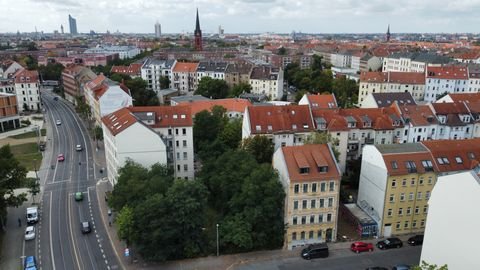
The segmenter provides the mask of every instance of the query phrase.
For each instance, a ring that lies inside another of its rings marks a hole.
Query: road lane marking
[[[73,245],[72,248],[74,252],[75,259],[77,263],[78,269],[83,269],[80,267],[80,263],[76,249],[75,239],[73,236],[72,221],[72,217],[70,209],[71,207],[71,199],[69,198],[67,198],[67,208],[69,220],[69,223],[70,233]]]
[[[53,247],[52,230],[52,193],[50,190],[49,211],[49,225],[50,246],[51,257],[53,269],[54,270],[56,269],[55,264],[54,256],[53,251]]]

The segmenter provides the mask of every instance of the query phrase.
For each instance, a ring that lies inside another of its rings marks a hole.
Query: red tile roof
[[[438,122],[436,118],[434,113],[428,105],[405,105],[401,106],[398,106],[399,109],[403,118],[414,126],[427,126],[433,124],[437,124]]]
[[[422,161],[430,161],[433,167],[432,170],[436,171],[435,163],[432,161],[432,157],[428,151],[429,150],[414,152],[408,153],[404,152],[400,153],[382,154],[383,158],[389,174],[393,176],[398,175],[404,175],[412,173],[407,166],[407,162],[410,161],[415,163],[415,168],[416,168],[415,172],[419,173],[423,173],[427,172],[426,168],[423,166]],[[396,169],[394,166],[395,163]]]
[[[130,111],[126,108],[122,108],[122,109],[116,111],[103,117],[102,116],[102,121],[105,126],[109,129],[113,136],[115,136],[132,125],[137,122],[137,120]]]
[[[463,102],[455,102],[451,103],[433,103],[431,104],[434,109],[435,113],[438,115],[459,114],[469,114],[469,110]]]
[[[14,79],[15,77],[15,83],[38,83],[39,81],[39,76],[37,71],[35,70],[19,69],[13,76]]]
[[[134,64],[130,64],[130,66],[112,66],[111,71],[112,73],[116,73],[130,75],[140,75],[141,71],[142,64],[136,63],[132,63]]]
[[[91,90],[93,90],[101,85],[106,78],[103,74],[100,74],[93,80],[87,83],[86,86],[87,87]]]
[[[250,101],[246,99],[234,98],[226,98],[228,99],[205,100],[194,101],[186,103],[182,103],[178,106],[187,106],[191,108],[192,115],[195,115],[201,111],[205,110],[210,111],[215,106],[221,106],[225,108],[229,112],[233,112],[244,113],[246,107],[252,105]]]
[[[453,102],[457,102],[464,101],[468,103],[469,102],[479,102],[480,100],[480,93],[450,93],[449,96],[453,101]]]
[[[193,122],[192,117],[191,108],[187,106],[135,106],[126,108],[135,114],[152,113],[152,117],[154,117],[155,123],[153,124],[146,124],[154,128],[177,127],[186,127],[193,126]]]
[[[308,105],[288,105],[286,106],[249,106],[247,112],[250,120],[251,130],[251,134],[270,134],[288,132],[311,132],[315,130],[315,128]]]
[[[190,72],[188,73],[196,72],[197,68],[199,63],[180,62],[177,62],[174,67],[173,70],[173,72]]]
[[[317,94],[319,95],[307,95],[312,110],[317,109],[327,109],[338,108],[338,105],[334,94],[321,94],[323,95]]]
[[[466,67],[458,66],[443,66],[439,67],[435,66],[428,66],[426,72],[427,78],[440,79],[468,80],[468,70]]]
[[[283,153],[291,182],[319,181],[336,180],[340,180],[340,173],[337,168],[336,163],[328,145],[326,144],[311,144],[313,145],[294,146],[282,147],[281,150]],[[310,172],[301,174],[299,169],[308,167]],[[328,168],[327,172],[319,172],[318,167],[326,167]]]
[[[447,140],[425,141],[421,143],[428,148],[433,158],[437,168],[441,172],[445,172],[466,170],[470,170],[474,168],[479,164],[478,160],[480,160],[480,139],[469,139],[465,140]]]
[[[407,84],[425,84],[425,74],[416,72],[362,72],[360,76],[360,82],[371,83],[384,83]]]

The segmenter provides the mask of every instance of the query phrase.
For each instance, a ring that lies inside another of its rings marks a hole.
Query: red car
[[[59,161],[60,162],[65,160],[65,158],[63,154],[59,154],[57,157],[57,161]]]
[[[357,253],[363,252],[366,251],[373,251],[374,248],[373,245],[374,244],[362,242],[355,242],[351,244],[351,250]]]

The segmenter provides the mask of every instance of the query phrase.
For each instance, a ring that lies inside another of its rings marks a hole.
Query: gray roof
[[[403,143],[401,144],[383,144],[375,145],[379,152],[383,154],[408,153],[423,152],[428,152],[427,148],[424,147],[423,144],[419,143]]]
[[[160,66],[170,69],[174,65],[175,61],[176,60],[167,60],[155,58],[147,58],[144,63],[144,67],[145,66],[153,65]]]
[[[139,119],[143,121],[154,121],[155,119],[155,112],[134,112],[133,114]]]
[[[356,123],[357,122],[355,118],[352,116],[345,116],[346,121],[349,123]]]
[[[424,52],[403,52],[399,53],[395,53],[387,57],[389,58],[394,58],[398,59],[403,58],[408,58],[414,61],[427,63],[440,64],[445,64],[449,63],[453,61],[451,58],[435,54],[436,53]]]
[[[187,102],[196,101],[206,100],[210,100],[210,99],[200,95],[194,95],[192,96],[182,96],[172,97],[171,100],[177,103]]]
[[[217,62],[203,61],[201,62],[200,62],[197,68],[197,72],[207,71],[216,72],[225,72],[226,69],[228,64],[227,62]]]
[[[378,108],[387,107],[391,106],[395,101],[400,105],[416,105],[416,103],[414,99],[410,93],[408,92],[393,92],[391,93],[372,93],[372,95]]]
[[[158,90],[158,94],[162,95],[163,96],[168,95],[173,93],[178,92],[178,90],[171,88],[167,89],[164,89]]]

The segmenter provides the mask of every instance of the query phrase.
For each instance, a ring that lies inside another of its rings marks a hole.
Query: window
[[[318,239],[322,239],[322,230],[318,230],[317,233],[317,237]]]
[[[299,193],[299,184],[295,184],[294,187],[294,193],[297,194]]]
[[[409,201],[413,201],[414,199],[414,194],[415,193],[411,192],[409,194]]]
[[[426,171],[433,171],[433,165],[431,161],[429,160],[423,160],[422,163],[423,166]]]
[[[303,200],[302,203],[302,209],[307,209],[307,200]]]
[[[303,193],[307,193],[308,191],[308,184],[303,184]]]
[[[185,135],[186,135],[186,128],[182,128],[182,134]]]
[[[313,231],[309,231],[309,239],[313,239],[314,233]]]
[[[414,186],[415,184],[415,178],[412,178],[411,181],[411,186]]]
[[[388,209],[387,212],[387,216],[390,217],[392,216],[392,209]]]
[[[407,221],[405,221],[404,226],[404,227],[406,230],[409,226],[409,222]]]
[[[423,213],[426,214],[428,213],[428,205],[425,205],[423,209]]]
[[[328,198],[328,207],[333,207],[333,198]]]
[[[425,220],[421,220],[420,226],[423,228],[424,226],[425,228]]]
[[[179,129],[177,129],[179,128],[175,129],[175,134],[178,135],[179,135]]]
[[[396,225],[396,229],[399,230],[400,230],[400,222],[397,222]]]
[[[306,224],[306,216],[302,216],[301,219],[301,224]]]
[[[403,215],[403,208],[399,208],[398,211],[398,215],[401,215],[399,216]]]
[[[419,179],[419,185],[423,185],[424,183],[424,179],[425,178],[421,177]]]
[[[406,211],[406,215],[411,215],[411,207],[408,207]]]
[[[430,186],[433,182],[433,180],[431,176],[428,178],[428,183]]]
[[[428,200],[430,196],[430,191],[426,191],[425,195],[425,199]]]
[[[402,186],[405,187],[406,185],[406,179],[403,179],[402,182]]]
[[[324,199],[323,198],[319,200],[319,207],[322,208],[324,207]]]
[[[417,222],[418,221],[414,220],[412,222],[412,228],[415,228],[417,224]]]
[[[456,157],[455,158],[455,159],[457,163],[458,164],[462,164],[463,162],[462,158],[458,156]]]
[[[331,222],[332,220],[332,215],[333,214],[329,213],[327,215],[327,222]]]
[[[323,222],[323,214],[319,214],[318,217],[318,222],[321,223]]]
[[[188,171],[188,165],[186,164],[184,164],[184,171]]]
[[[329,184],[329,191],[334,191],[335,189],[335,182],[331,181]]]
[[[475,159],[475,154],[472,152],[468,152],[467,156],[468,156],[469,159]]]
[[[303,230],[301,233],[301,240],[304,240],[305,238],[305,233]]]
[[[312,224],[315,223],[315,217],[316,216],[312,215],[310,217],[310,222],[308,223]]]
[[[321,192],[325,192],[326,190],[326,183],[321,183],[320,188],[321,186]]]
[[[312,183],[312,187],[310,188],[312,188],[312,192],[316,192],[317,190],[317,183]]]
[[[418,192],[417,195],[417,200],[421,200],[422,198],[422,192]]]
[[[294,232],[292,234],[292,241],[298,240],[297,239],[297,234],[298,233]]]
[[[416,165],[414,161],[406,161],[405,164],[407,169],[409,173],[415,173],[417,172],[416,167]]]
[[[298,202],[296,199],[293,203],[293,208],[294,210],[298,209]]]
[[[297,218],[295,215],[292,220],[292,224],[295,225],[297,225],[297,221],[298,223]]]
[[[310,208],[313,209],[316,207],[316,201],[314,198],[312,201],[311,199],[311,204]]]
[[[400,201],[403,201],[401,202],[405,201],[405,193],[401,193],[400,197]]]
[[[183,152],[183,159],[186,160],[187,158],[187,152]]]
[[[180,165],[177,165],[177,171],[180,171],[181,169]]]
[[[393,179],[391,185],[392,188],[396,187],[396,181],[397,180]]]
[[[418,215],[419,213],[419,206],[416,206],[415,209],[415,214]]]

